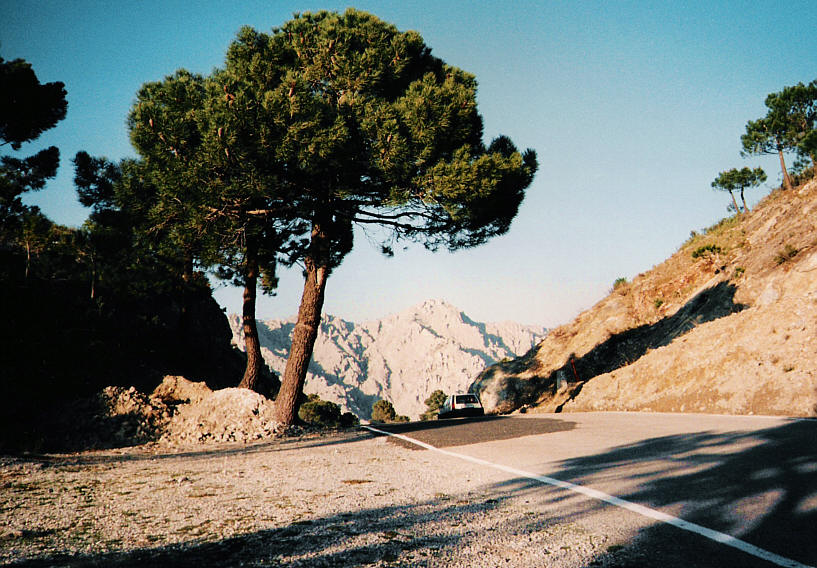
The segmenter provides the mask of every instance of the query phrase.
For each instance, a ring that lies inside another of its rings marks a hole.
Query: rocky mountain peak
[[[350,322],[331,315],[324,315],[306,382],[305,393],[317,394],[366,419],[370,416],[372,404],[379,399],[391,401],[398,413],[416,418],[426,409],[424,401],[435,390],[440,389],[447,393],[465,390],[479,371],[487,365],[522,354],[543,338],[547,332],[546,328],[505,322],[499,324],[475,322],[455,306],[443,300],[432,299],[390,316],[361,323]],[[263,355],[268,365],[277,372],[283,372],[290,347],[290,339],[294,319],[261,321],[258,326]],[[236,346],[243,349],[243,339],[239,316],[230,316]]]

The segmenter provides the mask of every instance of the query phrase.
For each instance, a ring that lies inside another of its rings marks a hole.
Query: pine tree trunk
[[[244,375],[238,388],[246,388],[257,391],[260,377],[261,367],[263,363],[255,315],[256,311],[257,282],[259,273],[257,253],[257,247],[248,239],[246,256],[245,286],[243,296],[242,320],[245,343],[245,350],[247,357],[247,363]]]
[[[190,314],[190,295],[194,274],[194,260],[192,251],[188,246],[185,250],[182,272],[181,306],[178,327],[178,333],[179,345],[183,345],[185,348],[189,348]]]
[[[97,273],[96,266],[95,257],[91,257],[91,274],[90,281],[91,279],[90,285],[91,283],[90,290],[90,299],[93,300],[95,299],[95,290],[97,278]]]
[[[778,149],[779,159],[783,176],[784,188],[788,190],[792,189],[792,182],[786,167],[785,163],[782,149]]]
[[[31,255],[30,244],[27,238],[25,242],[26,246],[26,256],[25,277],[26,282],[29,277],[30,271]]]
[[[732,199],[733,204],[736,211],[736,214],[740,215],[741,214],[741,210],[739,207],[733,192],[730,188],[729,192]]]
[[[324,249],[325,235],[317,224],[313,229],[310,252],[305,259],[305,282],[297,322],[292,334],[292,344],[276,401],[276,421],[286,425],[294,425],[298,408],[298,400],[301,395],[313,349],[319,330],[328,272],[328,254]]]
[[[744,190],[742,187],[740,191],[741,200],[743,204],[744,213],[745,212],[749,212],[750,210],[747,205],[744,196]]]

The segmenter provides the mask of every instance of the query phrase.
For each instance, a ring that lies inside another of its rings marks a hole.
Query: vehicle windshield
[[[478,404],[479,402],[478,398],[473,394],[466,394],[462,395],[455,395],[455,404]]]

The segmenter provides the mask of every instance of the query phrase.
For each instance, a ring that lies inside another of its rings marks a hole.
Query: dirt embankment
[[[545,411],[576,410],[628,410],[813,416],[817,411],[817,233],[817,180],[795,190],[773,192],[753,212],[726,219],[703,233],[694,235],[671,258],[629,282],[617,284],[607,297],[569,323],[552,331],[547,338],[522,358],[487,368],[473,383],[488,409],[502,413],[525,407]]]
[[[162,447],[185,446],[216,442],[248,442],[264,439],[283,433],[284,428],[274,420],[273,402],[262,395],[247,389],[231,388],[212,390],[202,382],[192,382],[177,376],[166,376],[161,384],[149,395],[131,387],[107,387],[94,396],[73,403],[51,418],[42,430],[44,437],[37,445],[47,451],[77,451],[153,444]]]

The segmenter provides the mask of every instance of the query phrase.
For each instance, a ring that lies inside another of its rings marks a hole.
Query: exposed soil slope
[[[703,233],[694,235],[672,257],[630,282],[615,287],[607,297],[568,324],[558,328],[522,358],[486,368],[472,384],[488,410],[501,413],[531,407],[542,411],[579,410],[629,410],[814,416],[817,409],[817,179],[793,191],[775,191],[750,213],[726,219]]]
[[[50,418],[44,430],[50,434],[41,441],[42,449],[50,451],[74,451],[135,446],[152,443],[162,447],[173,446],[194,446],[205,443],[234,442],[249,442],[272,437],[285,432],[286,428],[274,421],[273,403],[263,395],[248,389],[226,388],[213,391],[203,382],[191,382],[182,377],[168,375],[152,393],[146,394],[132,387],[109,386],[95,395],[75,402]]]

